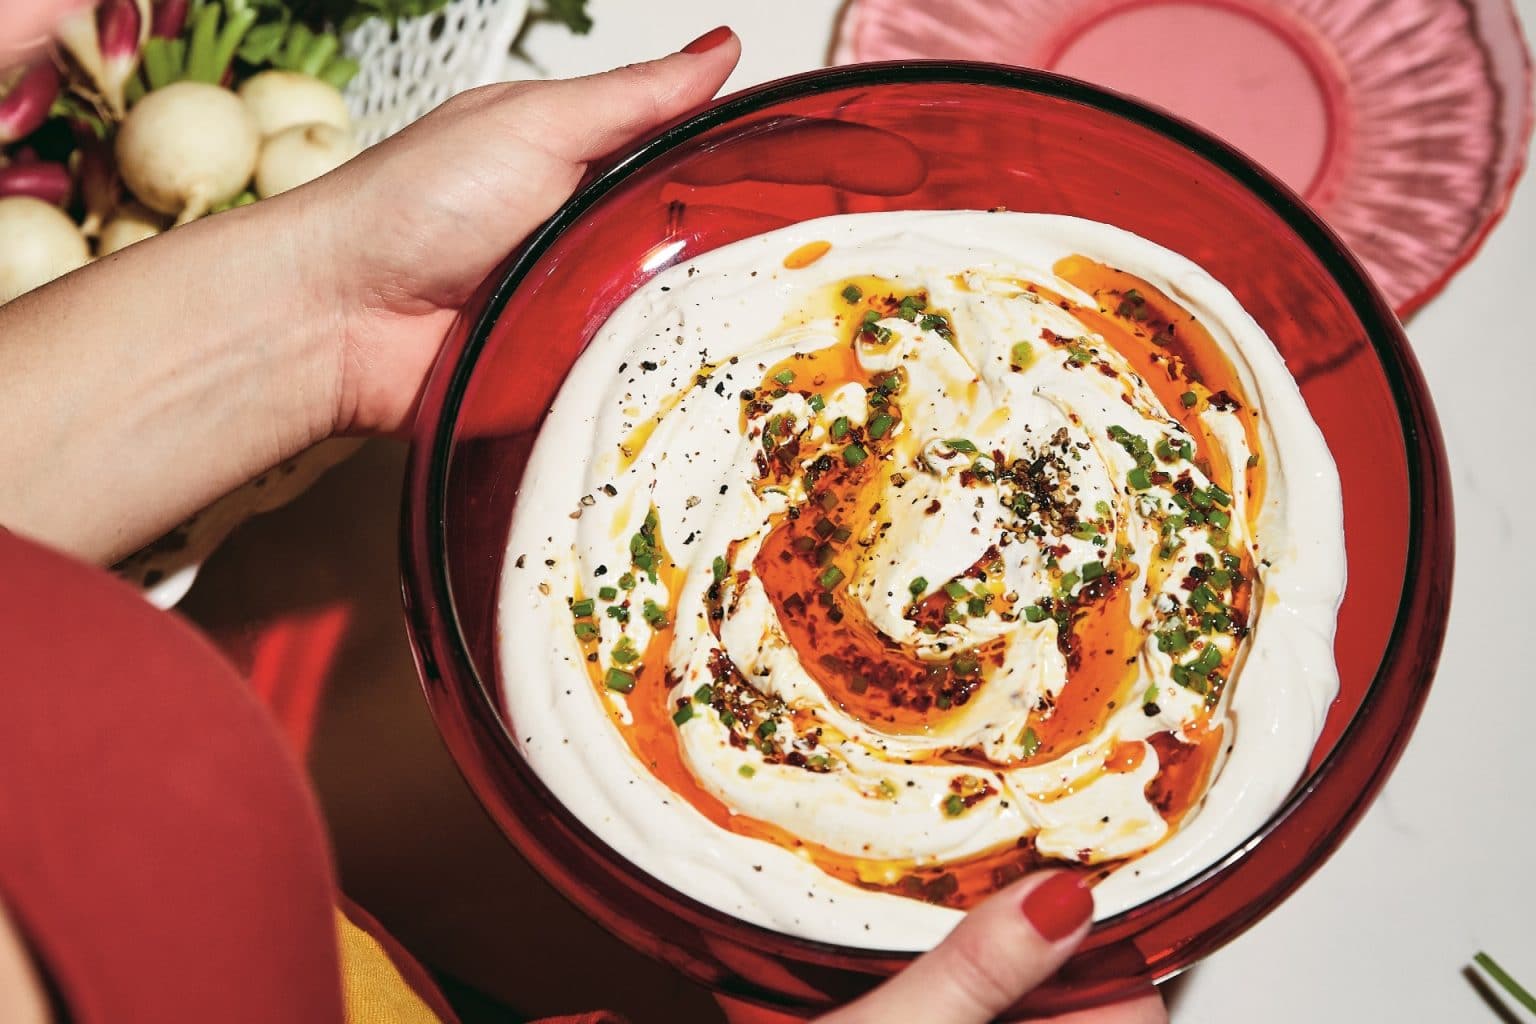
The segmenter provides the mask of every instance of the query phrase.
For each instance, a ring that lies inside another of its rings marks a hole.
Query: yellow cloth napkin
[[[354,924],[338,909],[335,914],[343,979],[347,1024],[443,1024],[439,1018],[407,983],[377,940]]]

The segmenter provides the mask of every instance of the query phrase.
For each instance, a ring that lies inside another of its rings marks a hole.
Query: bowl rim
[[[446,558],[444,499],[457,422],[478,358],[511,297],[550,247],[592,207],[635,173],[697,136],[778,103],[843,88],[915,84],[956,84],[1019,91],[1082,104],[1145,128],[1189,150],[1235,181],[1284,221],[1326,269],[1361,324],[1390,390],[1404,449],[1409,505],[1403,585],[1383,656],[1356,710],[1329,753],[1251,835],[1198,874],[1145,902],[1094,923],[1095,933],[1150,917],[1207,884],[1280,828],[1356,745],[1387,680],[1408,669],[1405,659],[1421,664],[1401,724],[1363,786],[1322,834],[1313,836],[1284,879],[1238,927],[1223,929],[1215,945],[1224,944],[1266,915],[1317,870],[1359,820],[1400,756],[1428,695],[1442,649],[1454,556],[1452,513],[1444,444],[1426,383],[1397,318],[1341,239],[1291,189],[1233,147],[1193,124],[1143,101],[1054,72],[977,62],[933,60],[872,63],[818,69],[742,90],[677,121],[632,147],[596,173],[487,278],[479,315],[461,315],[428,376],[414,430],[404,487],[401,532],[402,593],[409,636],[431,713],[457,767],[504,835],[500,788],[477,762],[487,756],[479,741],[490,741],[542,805],[585,844],[606,854],[610,864],[653,903],[659,896],[693,923],[744,930],[762,952],[803,960],[830,955],[865,971],[912,959],[917,953],[838,945],[780,932],[718,910],[655,878],[619,853],[563,806],[518,752],[490,688],[476,669],[460,625]],[[583,895],[539,867],[547,882],[592,917]],[[1428,643],[1406,643],[1416,619],[1428,618]],[[1151,976],[1154,981],[1172,977],[1194,962],[1187,959]],[[437,416],[427,416],[435,398],[442,402]]]

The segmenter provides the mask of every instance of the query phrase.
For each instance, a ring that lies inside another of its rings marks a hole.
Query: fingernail
[[[1023,901],[1021,911],[1045,940],[1053,942],[1061,940],[1074,932],[1092,916],[1093,900],[1081,874],[1064,872],[1053,875],[1030,891]]]
[[[682,48],[680,52],[695,55],[707,52],[726,42],[733,34],[731,29],[727,26],[720,26],[702,35]]]

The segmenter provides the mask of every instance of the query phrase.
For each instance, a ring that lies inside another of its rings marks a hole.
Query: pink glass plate
[[[1047,69],[1127,93],[1194,121],[1242,149],[1303,196],[1344,237],[1400,316],[1406,317],[1441,289],[1474,252],[1503,211],[1521,171],[1532,122],[1530,62],[1515,15],[1505,0],[1084,0],[1068,4],[1055,0],[848,0],[831,57],[833,63],[929,58],[976,59]]]

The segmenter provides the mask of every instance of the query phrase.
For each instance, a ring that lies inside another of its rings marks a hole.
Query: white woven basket
[[[346,52],[360,63],[361,69],[345,90],[359,142],[365,147],[393,134],[460,91],[507,78],[513,65],[510,49],[529,12],[529,0],[452,0],[437,14],[401,21],[395,26],[377,19],[364,24],[345,38]]]

